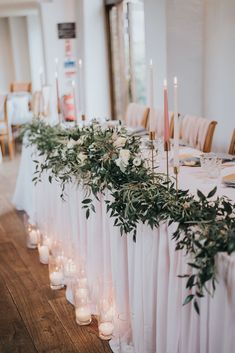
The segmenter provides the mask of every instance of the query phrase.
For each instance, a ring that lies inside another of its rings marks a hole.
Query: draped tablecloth
[[[207,296],[200,301],[200,317],[195,311],[192,304],[181,306],[187,293],[185,289],[185,279],[180,279],[176,275],[188,273],[185,255],[180,251],[175,251],[175,244],[171,237],[176,225],[168,226],[164,224],[153,230],[142,224],[138,224],[136,244],[129,235],[120,236],[119,228],[113,226],[114,220],[107,215],[105,201],[108,195],[100,195],[100,202],[95,201],[96,213],[91,214],[90,218],[86,221],[85,212],[82,208],[81,203],[84,197],[82,188],[70,183],[66,188],[66,201],[62,201],[60,197],[61,192],[59,184],[55,181],[50,184],[48,180],[48,175],[44,174],[41,182],[35,186],[32,182],[35,165],[32,160],[37,156],[36,148],[23,146],[21,161],[13,202],[17,209],[26,211],[32,222],[37,224],[41,231],[62,242],[65,253],[74,253],[76,258],[86,258],[88,280],[91,287],[91,295],[94,299],[96,295],[95,286],[98,277],[104,280],[111,280],[114,289],[116,311],[123,320],[118,320],[113,339],[110,344],[114,352],[159,353],[235,353],[235,258],[221,254],[217,259],[218,265],[218,283],[214,297]],[[204,191],[209,191],[213,185],[206,181],[200,172],[200,168],[185,168],[181,168],[180,183],[181,187],[190,189],[195,193],[196,187]],[[219,187],[218,192],[235,199],[235,189]],[[67,298],[71,301],[71,293],[67,288]],[[233,170],[229,167],[225,173]]]

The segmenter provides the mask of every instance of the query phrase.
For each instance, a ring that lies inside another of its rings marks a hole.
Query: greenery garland
[[[129,136],[126,130],[120,126],[114,128],[100,125],[96,120],[88,126],[65,129],[59,125],[53,126],[48,125],[42,121],[36,120],[31,124],[24,127],[22,133],[27,135],[27,145],[35,145],[40,156],[44,156],[38,160],[33,160],[36,164],[35,176],[32,180],[36,183],[41,180],[41,176],[44,171],[49,171],[49,179],[51,183],[53,178],[61,183],[62,191],[60,196],[64,198],[65,185],[70,182],[81,183],[86,191],[86,198],[82,201],[88,219],[91,211],[96,211],[93,204],[94,198],[99,199],[99,194],[108,189],[112,199],[106,200],[108,213],[115,218],[114,225],[120,227],[121,234],[131,233],[135,242],[137,223],[147,224],[152,228],[159,226],[160,222],[177,223],[177,229],[173,235],[176,245],[176,250],[184,250],[189,258],[188,264],[192,269],[191,273],[179,277],[188,277],[186,285],[189,293],[184,302],[186,304],[192,301],[195,309],[199,313],[198,299],[204,296],[208,289],[208,282],[211,281],[214,294],[216,279],[216,256],[222,252],[230,254],[235,250],[235,204],[225,197],[215,197],[216,187],[205,196],[199,189],[196,197],[183,190],[176,191],[173,181],[168,181],[165,175],[149,169],[140,149],[140,137]]]

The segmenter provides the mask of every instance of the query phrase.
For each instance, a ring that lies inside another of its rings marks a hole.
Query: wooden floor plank
[[[67,302],[66,298],[58,298],[60,299],[50,300],[49,302],[54,310],[57,314],[60,320],[71,339],[79,348],[81,353],[88,353],[92,352],[101,353],[110,353],[112,352],[107,341],[102,341],[98,336],[97,321],[93,318],[91,325],[85,326],[80,326],[76,323],[75,318],[74,307]],[[65,316],[69,320],[64,320]]]
[[[5,353],[36,353],[37,351],[23,322],[12,299],[10,294],[6,286],[0,280],[0,310],[1,314],[0,317],[0,352]]]
[[[57,316],[52,309],[48,301],[45,297],[20,258],[13,244],[9,243],[0,244],[0,270],[1,276],[4,280],[9,291],[29,333],[39,353],[56,349],[61,353],[79,352],[73,344],[70,338],[67,334]]]

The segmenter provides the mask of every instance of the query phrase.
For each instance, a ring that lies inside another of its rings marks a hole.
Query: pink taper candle
[[[168,102],[167,84],[167,82],[168,81],[164,80],[164,148],[165,150],[169,150],[170,142],[170,132],[169,119]]]

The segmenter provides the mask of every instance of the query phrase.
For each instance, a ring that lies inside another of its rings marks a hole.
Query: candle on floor
[[[65,259],[64,268],[64,276],[67,277],[73,277],[76,272],[76,265],[73,260],[74,259],[67,259],[66,261]]]
[[[88,306],[83,306],[85,307],[79,307],[75,309],[76,321],[79,325],[86,325],[90,323],[91,321],[91,314],[90,310]]]
[[[178,81],[176,76],[174,79],[174,167],[179,167],[179,126],[178,109]]]
[[[99,337],[105,340],[107,340],[111,339],[114,330],[114,326],[113,323],[109,322],[103,322],[99,324]]]
[[[50,273],[49,278],[50,276],[50,280],[51,288],[54,289],[58,289],[63,287],[64,286],[63,283],[64,275],[63,277],[63,272],[61,271],[54,271]]]
[[[79,279],[79,286],[82,288],[86,288],[88,284],[87,278],[85,277],[83,277]]]
[[[76,297],[78,300],[83,299],[89,298],[88,297],[88,289],[86,288],[78,288],[75,293]]]
[[[32,230],[28,232],[27,241],[27,247],[32,249],[36,249],[37,248],[38,240],[39,240],[38,237],[38,233],[36,229],[32,229]]]
[[[165,151],[169,151],[170,147],[170,132],[169,119],[168,102],[167,82],[167,81],[165,78],[164,83],[164,147]]]
[[[149,131],[152,132],[154,131],[154,120],[153,122],[154,116],[153,112],[154,108],[154,95],[153,78],[153,62],[151,58],[149,65],[149,94],[150,114],[150,120]]]
[[[40,247],[40,244],[38,248],[39,254],[39,259],[42,264],[48,264],[49,260],[49,249],[47,245],[41,245]]]

